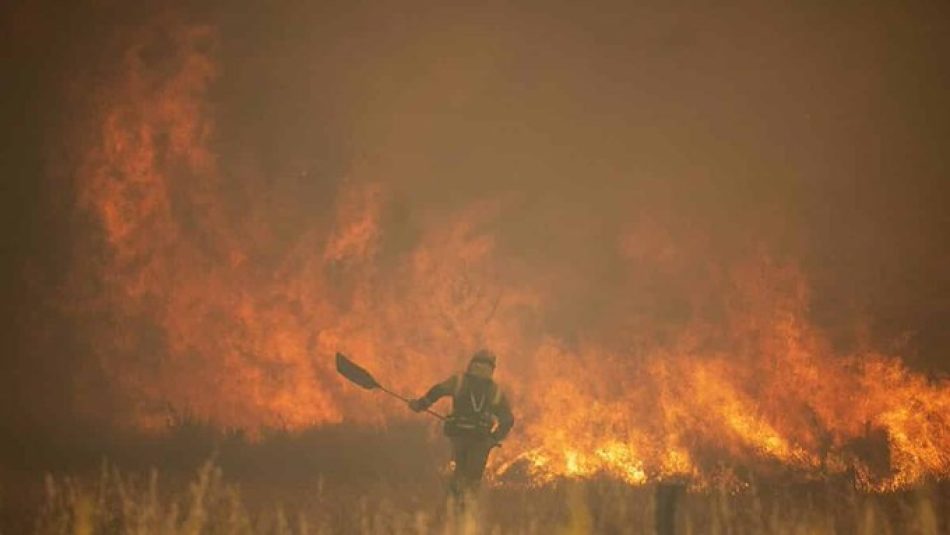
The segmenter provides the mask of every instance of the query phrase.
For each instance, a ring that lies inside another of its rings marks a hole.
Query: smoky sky
[[[801,263],[813,288],[812,315],[831,332],[861,319],[879,345],[898,345],[912,367],[945,374],[950,286],[947,143],[950,139],[950,68],[947,11],[940,3],[740,2],[722,6],[664,2],[528,3],[483,2],[479,4],[324,2],[172,4],[161,7],[130,7],[120,2],[80,2],[67,6],[28,1],[3,8],[3,125],[4,379],[7,408],[29,402],[40,415],[66,407],[71,375],[96,364],[84,360],[83,340],[57,311],[57,290],[69,275],[68,258],[78,254],[76,229],[87,223],[76,215],[72,179],[85,114],[115,71],[124,37],[152,24],[203,24],[215,29],[212,54],[219,71],[207,97],[216,123],[213,146],[223,177],[259,183],[267,202],[287,202],[286,234],[326,209],[339,182],[354,174],[371,175],[390,191],[387,246],[397,250],[412,241],[420,211],[450,211],[474,200],[500,201],[504,207],[498,223],[501,250],[535,265],[556,265],[583,272],[590,283],[576,290],[577,310],[552,319],[581,329],[594,322],[615,268],[603,251],[613,230],[638,217],[655,218],[682,232],[703,231],[715,255],[740,254],[761,242]],[[159,38],[144,54],[144,62],[161,70],[166,55]]]

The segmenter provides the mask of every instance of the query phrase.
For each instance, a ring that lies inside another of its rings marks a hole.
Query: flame
[[[635,219],[613,241],[613,253],[626,268],[612,295],[610,319],[581,336],[567,335],[550,318],[558,308],[569,308],[573,281],[566,266],[541,268],[502,246],[504,200],[481,199],[450,213],[435,210],[414,214],[412,243],[395,251],[387,246],[391,196],[383,169],[356,169],[327,199],[279,200],[260,181],[237,181],[212,150],[216,130],[208,95],[218,75],[213,28],[172,26],[143,33],[123,57],[119,76],[102,90],[89,149],[76,172],[80,211],[94,220],[75,268],[88,277],[73,297],[76,320],[86,328],[99,363],[128,403],[115,417],[146,429],[162,428],[169,404],[228,427],[282,426],[293,429],[350,421],[371,425],[412,416],[403,408],[348,386],[334,373],[329,355],[346,351],[398,391],[417,392],[459,368],[472,350],[485,345],[501,354],[500,376],[514,402],[519,421],[510,443],[496,457],[492,472],[498,478],[523,470],[536,482],[606,473],[636,485],[661,478],[682,478],[700,485],[732,479],[740,467],[812,478],[851,473],[867,488],[889,491],[950,474],[950,385],[909,370],[898,357],[867,349],[843,354],[834,350],[827,334],[810,321],[807,277],[790,261],[778,261],[762,251],[725,263],[706,260],[703,235],[678,234],[658,219]],[[142,59],[142,49],[161,36],[171,49],[158,68]],[[867,453],[877,435],[885,437],[888,467],[878,467]],[[675,295],[688,313],[654,311],[667,306],[659,295]],[[310,201],[331,209],[307,211]]]

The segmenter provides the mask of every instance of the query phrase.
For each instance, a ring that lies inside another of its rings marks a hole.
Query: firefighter
[[[453,495],[458,499],[478,489],[490,451],[506,437],[514,423],[509,401],[499,386],[492,378],[496,363],[496,356],[488,350],[482,348],[472,356],[465,372],[451,377],[435,385],[421,398],[409,401],[409,408],[421,413],[442,397],[452,396],[453,402],[452,410],[444,425],[444,434],[451,439],[455,467],[450,486]]]

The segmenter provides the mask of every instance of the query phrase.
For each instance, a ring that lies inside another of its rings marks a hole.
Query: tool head
[[[365,389],[375,389],[380,387],[379,383],[376,381],[368,371],[353,362],[341,353],[336,353],[336,367],[338,372],[349,380]]]

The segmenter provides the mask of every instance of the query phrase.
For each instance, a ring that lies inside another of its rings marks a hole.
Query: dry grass
[[[103,468],[95,480],[46,476],[44,504],[35,517],[35,532],[47,534],[129,533],[140,534],[259,533],[287,534],[330,533],[403,534],[458,533],[578,534],[585,533],[653,533],[655,487],[631,487],[609,481],[564,482],[542,488],[496,487],[485,491],[477,511],[457,519],[437,499],[429,502],[405,494],[413,487],[409,481],[401,490],[383,484],[354,495],[354,489],[334,488],[320,479],[291,505],[277,491],[243,493],[237,484],[227,482],[219,467],[207,461],[188,482],[163,481],[155,470],[145,475],[126,475],[114,468]],[[939,492],[925,487],[905,494],[867,495],[845,486],[826,483],[775,489],[757,486],[736,494],[719,490],[681,494],[676,518],[677,534],[727,534],[750,533],[798,534],[845,533],[868,534],[939,534]]]
[[[181,422],[163,436],[122,436],[90,431],[29,442],[33,447],[8,448],[0,458],[0,534],[84,534],[91,533],[174,534],[221,533],[510,534],[653,533],[659,492],[655,485],[632,487],[605,478],[583,481],[565,481],[534,488],[508,483],[485,489],[477,509],[458,519],[445,504],[445,474],[440,471],[449,459],[444,440],[418,425],[394,426],[375,431],[343,426],[291,433],[272,429],[251,441],[239,433],[223,433],[199,422]],[[715,488],[696,493],[665,486],[663,493],[677,495],[675,524],[677,534],[933,534],[950,532],[950,482],[934,483],[908,492],[878,495],[859,492],[845,479],[809,483],[780,477],[758,481],[739,493]]]

